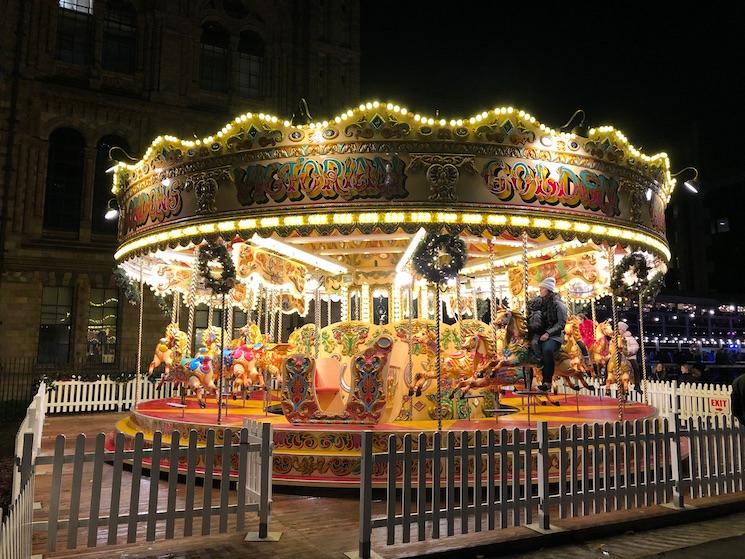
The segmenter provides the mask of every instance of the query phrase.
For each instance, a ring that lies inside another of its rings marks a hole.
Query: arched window
[[[102,64],[104,69],[115,72],[130,74],[134,73],[136,67],[137,53],[137,16],[135,10],[129,2],[118,0],[110,0],[106,7],[104,22]]]
[[[216,23],[208,23],[203,26],[200,47],[200,87],[205,90],[223,92],[228,90],[228,52],[229,38],[226,30]]]
[[[84,175],[84,151],[85,143],[81,134],[76,130],[69,128],[59,128],[50,135],[48,155],[46,188],[45,192],[43,226],[48,230],[71,232],[79,232],[81,203]]]
[[[106,220],[104,216],[108,208],[108,202],[114,196],[111,192],[112,184],[112,175],[105,171],[115,163],[108,157],[112,147],[120,147],[129,152],[128,143],[123,138],[113,135],[103,137],[98,143],[95,167],[92,219],[92,232],[98,234],[106,234],[115,235],[117,231],[117,220]],[[122,159],[122,152],[111,154],[118,159]]]
[[[256,33],[249,31],[241,32],[238,50],[238,91],[240,95],[248,97],[259,97],[261,92],[261,80],[265,48],[263,39]]]
[[[92,0],[59,0],[59,5],[57,25],[57,35],[56,58],[64,62],[81,65],[90,64],[92,57],[93,21],[93,11]]]

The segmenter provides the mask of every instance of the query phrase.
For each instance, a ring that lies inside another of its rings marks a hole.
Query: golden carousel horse
[[[621,365],[620,366],[620,387],[623,395],[628,394],[629,390],[630,379],[632,374],[631,364],[626,355],[627,349],[626,338],[619,333],[618,338],[618,342],[619,352],[610,350],[606,367],[606,373],[605,394],[610,395],[612,386],[616,384],[616,376],[619,370],[618,363],[618,356],[620,356]]]
[[[412,337],[412,343],[419,343],[425,357],[424,370],[414,373],[409,391],[409,396],[420,396],[426,382],[437,378],[436,365],[438,346],[435,328],[424,328]],[[442,367],[442,376],[456,379],[463,376],[463,372],[471,369],[472,359],[468,351],[462,351],[447,355],[440,349],[440,356]]]
[[[148,372],[148,376],[152,376],[154,370],[162,364],[164,365],[164,372],[159,381],[159,388],[166,380],[171,381],[171,371],[175,363],[177,368],[181,360],[185,355],[188,338],[185,332],[181,331],[177,323],[171,323],[166,328],[164,337],[160,339],[156,346],[153,358],[149,366]]]
[[[501,357],[493,354],[480,363],[475,359],[474,375],[458,384],[463,398],[472,388],[497,387],[518,381],[520,376],[513,372],[511,376],[504,374],[508,370],[514,370],[518,368],[532,368],[536,383],[542,384],[543,380],[541,369],[536,357],[531,354],[526,319],[521,313],[500,306],[495,317],[495,324],[501,328],[504,350]],[[575,380],[589,390],[594,390],[584,379],[581,363],[582,356],[575,339],[570,339],[568,349],[577,353],[567,353],[564,345],[555,354],[554,378],[550,379],[552,385],[558,377],[563,379],[566,385],[575,390],[580,390]],[[488,351],[487,339],[482,341]]]

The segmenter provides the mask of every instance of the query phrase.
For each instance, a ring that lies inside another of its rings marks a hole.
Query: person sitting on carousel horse
[[[555,364],[555,353],[561,348],[563,341],[568,312],[565,304],[558,295],[555,277],[546,277],[539,285],[540,295],[543,305],[541,312],[543,317],[544,333],[539,337],[542,362],[542,371],[544,382],[539,388],[544,391],[548,390],[553,379]]]
[[[542,355],[541,351],[540,336],[545,332],[543,314],[543,299],[540,297],[536,297],[528,301],[527,306],[527,321],[528,335],[530,339],[530,347],[535,361],[542,362]]]

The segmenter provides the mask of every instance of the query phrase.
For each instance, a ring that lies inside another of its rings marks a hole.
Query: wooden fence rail
[[[389,438],[387,452],[373,452],[373,432],[363,432],[361,468],[359,558],[370,558],[372,530],[385,527],[387,545],[409,542],[535,523],[540,529],[549,530],[552,515],[564,519],[663,504],[683,508],[685,495],[696,498],[745,490],[745,429],[724,417],[688,419],[683,420],[653,419],[624,423],[563,426],[551,429],[542,421],[536,429],[438,433]],[[385,516],[372,517],[372,473],[387,476]]]
[[[118,382],[105,377],[94,381],[71,380],[55,382],[52,388],[47,391],[47,413],[72,413],[98,411],[124,411],[130,409],[134,404],[136,395],[139,389],[137,402],[160,398],[169,398],[177,395],[177,391],[170,383],[166,383],[161,387],[145,378],[141,378],[139,383],[134,380]]]

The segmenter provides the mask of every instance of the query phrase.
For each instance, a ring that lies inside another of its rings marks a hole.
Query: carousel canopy
[[[465,118],[445,119],[416,114],[394,103],[367,102],[326,121],[297,126],[264,113],[240,115],[211,136],[195,141],[159,135],[136,164],[118,163],[113,169],[114,191],[121,207],[117,260],[133,277],[141,264],[149,270],[151,286],[169,276],[185,292],[195,246],[221,237],[230,243],[242,282],[254,277],[298,298],[305,287],[302,277],[306,267],[344,284],[381,281],[391,283],[397,265],[420,228],[456,231],[466,243],[469,258],[464,273],[477,277],[497,267],[505,272],[503,281],[516,296],[524,283],[514,268],[528,251],[530,284],[550,275],[560,278],[560,288],[579,299],[600,296],[608,287],[607,245],[642,251],[660,273],[671,257],[665,235],[665,208],[675,186],[666,154],[647,156],[635,149],[621,132],[609,126],[591,129],[587,138],[556,131],[525,112],[505,106]],[[273,261],[262,249],[281,259]]]

